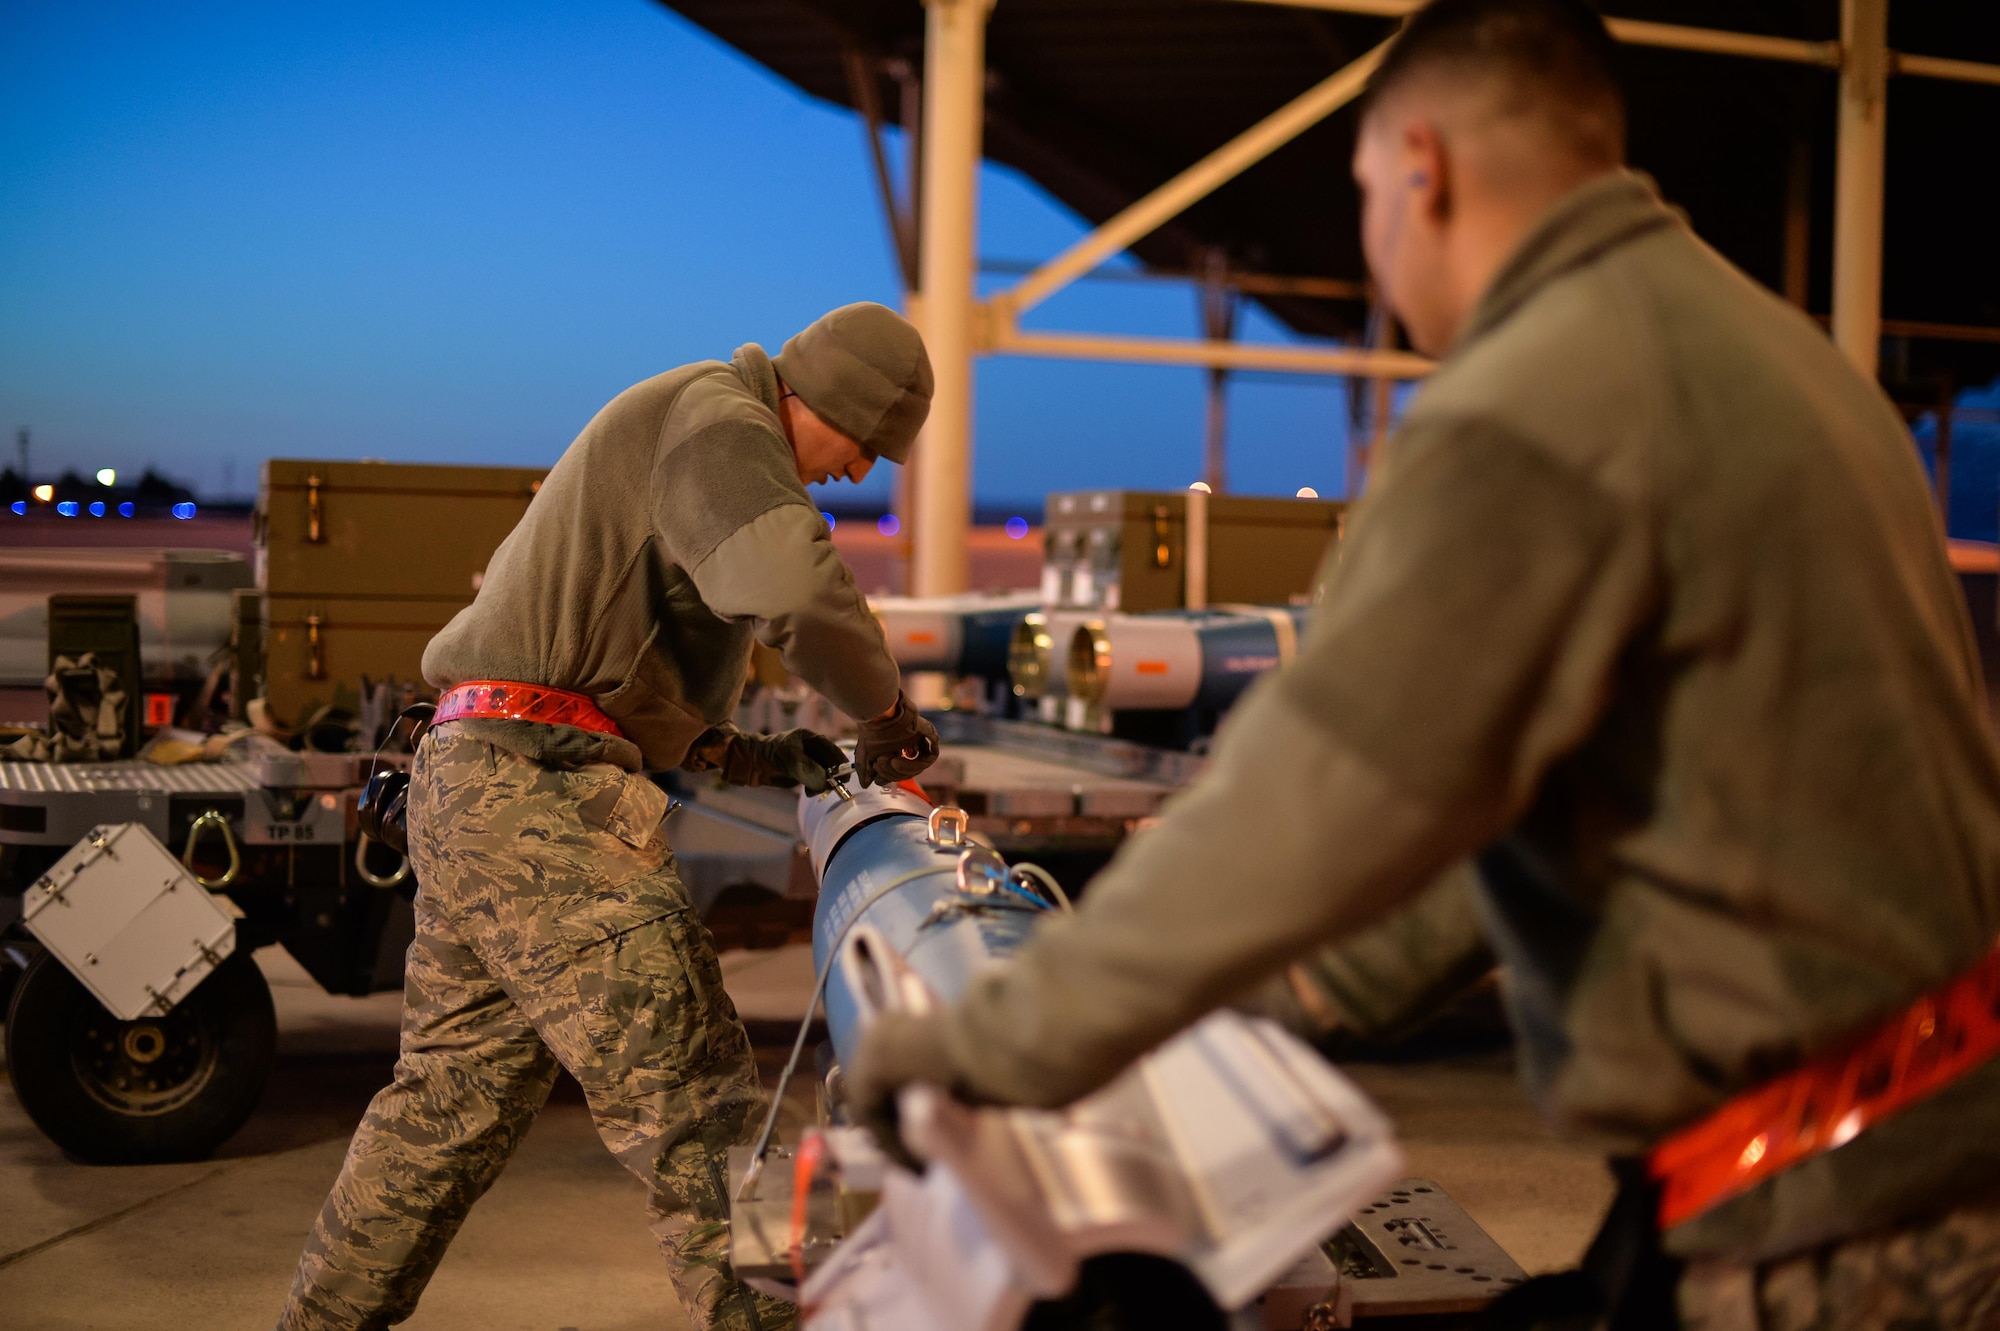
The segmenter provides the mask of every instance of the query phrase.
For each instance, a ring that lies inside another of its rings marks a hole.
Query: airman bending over
[[[644,773],[686,766],[741,784],[801,785],[820,792],[845,754],[811,731],[749,736],[730,726],[755,639],[782,652],[788,666],[860,722],[856,777],[881,784],[917,775],[937,754],[936,733],[900,694],[898,669],[805,484],[864,477],[878,457],[905,462],[929,406],[931,367],[915,329],[883,306],[839,308],[796,335],[774,359],[755,344],[639,383],[606,406],[567,449],[492,562],[476,598],[427,648],[424,675],[442,694],[436,723],[417,751],[408,798],[409,854],[419,886],[396,1080],[371,1103],[307,1245],[280,1326],[293,1331],[380,1328],[406,1319],[471,1205],[493,1183],[565,1067],[581,1085],[603,1142],[649,1189],[649,1211],[689,1317],[698,1328],[775,1331],[794,1322],[794,1309],[747,1289],[727,1268],[726,1150],[756,1129],[760,1095],[751,1049],[661,830],[669,799]]]

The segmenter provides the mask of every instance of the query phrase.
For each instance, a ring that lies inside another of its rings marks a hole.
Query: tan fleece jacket
[[[461,722],[479,737],[541,760],[569,763],[609,761],[631,770],[675,768],[702,731],[729,719],[745,682],[752,636],[783,653],[788,668],[853,716],[874,717],[895,704],[900,676],[879,629],[801,481],[776,413],[779,381],[761,347],[748,343],[728,362],[701,362],[649,379],[625,391],[599,412],[550,472],[519,525],[497,549],[476,598],[430,642],[422,662],[426,679],[440,691],[467,680],[497,679],[550,685],[590,695],[624,730],[623,740],[574,729],[504,721]]]

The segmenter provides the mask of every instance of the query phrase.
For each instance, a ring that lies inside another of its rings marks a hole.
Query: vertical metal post
[[[917,253],[923,231],[921,204],[921,158],[923,99],[922,79],[908,61],[898,58],[890,63],[889,70],[898,87],[898,122],[903,132],[904,168],[904,197],[908,200],[912,253]],[[923,463],[921,449],[913,451],[907,464],[895,469],[891,510],[898,520],[897,551],[894,560],[897,590],[907,594],[911,591],[911,566],[915,528],[916,473]],[[913,266],[913,272],[904,293],[904,314],[915,326],[923,329],[920,264]]]
[[[849,47],[843,50],[843,60],[850,97],[862,115],[865,142],[870,156],[905,296],[917,287],[915,238],[906,194],[898,193],[883,141],[883,116],[878,87],[879,73],[873,58],[857,48]]]
[[[1786,214],[1783,238],[1783,263],[1782,293],[1787,301],[1802,311],[1810,309],[1811,189],[1811,143],[1801,136],[1794,144],[1788,171]]]
[[[1951,518],[1951,460],[1953,415],[1955,406],[1955,382],[1948,373],[1941,381],[1936,418],[1937,422],[1934,455],[1935,497],[1941,521],[1948,538]]]
[[[1206,393],[1204,419],[1204,454],[1203,477],[1213,491],[1220,492],[1227,490],[1227,390],[1228,370],[1212,367],[1206,371]]]
[[[1227,253],[1219,247],[1210,247],[1203,258],[1198,293],[1203,338],[1213,341],[1233,340],[1239,303],[1236,291],[1228,285]],[[1203,479],[1215,494],[1227,490],[1227,370],[1211,366],[1206,372],[1206,396]]]
[[[1184,530],[1184,606],[1191,610],[1207,609],[1208,604],[1209,562],[1209,502],[1211,491],[1207,482],[1197,482],[1187,491]]]
[[[929,417],[916,451],[922,461],[914,477],[914,539],[911,590],[916,595],[948,594],[966,590],[969,579],[968,539],[971,522],[971,443],[975,300],[977,190],[983,120],[985,23],[993,0],[925,0],[927,13],[922,144],[920,273],[922,286],[921,323],[936,382]]]
[[[1393,385],[1388,378],[1376,374],[1366,381],[1368,441],[1357,448],[1353,442],[1354,426],[1350,425],[1347,461],[1346,495],[1349,500],[1357,499],[1365,485],[1368,470],[1387,438],[1393,406]],[[1393,350],[1398,337],[1393,314],[1379,297],[1371,299],[1367,328],[1368,344],[1376,350]],[[1350,398],[1355,410],[1351,419],[1358,424],[1360,398]]]
[[[1840,84],[1835,195],[1833,287],[1831,328],[1835,344],[1871,379],[1877,375],[1879,350],[1887,76],[1890,68],[1887,46],[1887,0],[1841,0],[1843,61]]]

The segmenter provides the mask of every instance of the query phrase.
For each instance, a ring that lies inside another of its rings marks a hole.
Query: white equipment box
[[[30,933],[55,956],[121,1021],[166,1014],[235,949],[234,921],[241,916],[232,903],[205,890],[142,823],[96,826],[25,893],[22,918]]]

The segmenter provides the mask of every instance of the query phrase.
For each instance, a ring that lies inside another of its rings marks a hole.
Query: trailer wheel
[[[114,1018],[52,954],[41,955],[20,978],[8,1009],[6,1063],[17,1097],[32,1120],[55,1144],[80,1161],[105,1164],[148,1163],[202,1159],[240,1128],[254,1110],[275,1059],[275,1016],[269,987],[249,954],[238,951],[225,960],[167,1016],[128,1022]]]

